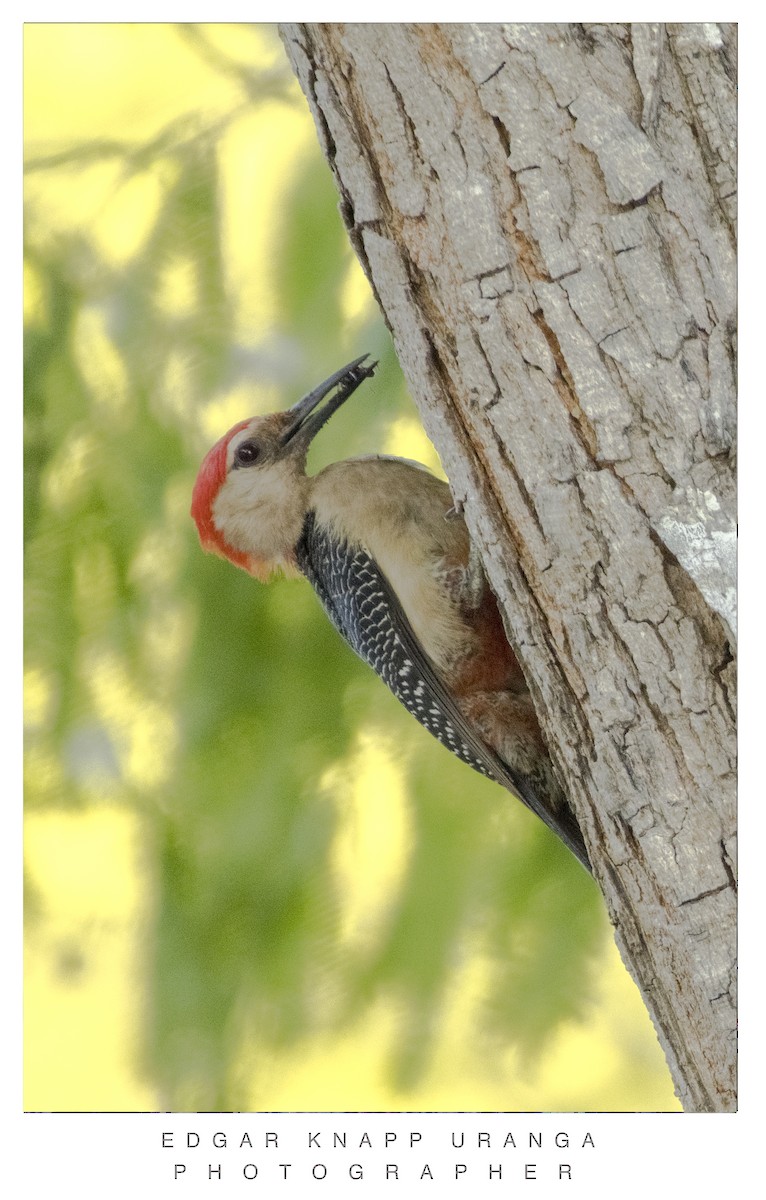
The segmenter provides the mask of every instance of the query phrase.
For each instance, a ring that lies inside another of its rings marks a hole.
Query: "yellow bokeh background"
[[[81,632],[76,651],[82,704],[109,736],[110,753],[77,784],[76,803],[62,803],[69,768],[53,735],[62,679],[39,649],[46,599],[28,615],[25,714],[27,737],[25,853],[28,889],[25,982],[25,1108],[35,1110],[161,1110],[178,1102],[154,1071],[146,1038],[159,910],[154,821],[183,802],[171,792],[186,753],[176,697],[197,650],[194,598],[180,586],[189,553],[188,481],[204,448],[236,419],[283,403],[277,383],[224,378],[201,403],[194,399],[195,358],[179,350],[168,353],[152,411],[182,438],[189,463],[164,486],[161,508],[138,532],[129,564],[123,568],[105,538],[90,538],[74,550],[67,600]],[[53,337],[56,307],[39,262],[73,238],[88,251],[75,260],[85,294],[92,259],[119,277],[145,252],[179,165],[162,140],[212,138],[218,181],[221,262],[232,337],[243,355],[285,338],[274,231],[285,203],[285,188],[308,158],[319,155],[310,115],[286,69],[276,31],[266,26],[28,25],[25,34],[25,124],[28,257],[25,268],[26,329]],[[559,1021],[539,1055],[474,1037],[476,1017],[493,985],[493,956],[480,931],[463,939],[441,1001],[432,1052],[424,1069],[406,1085],[389,1068],[407,1021],[407,997],[384,987],[340,1026],[309,1028],[267,1046],[244,1001],[229,1020],[231,1094],[264,1110],[463,1110],[678,1109],[665,1063],[637,991],[621,963],[603,914],[591,968],[592,986],[577,1015]],[[344,760],[322,765],[317,788],[335,814],[326,865],[339,908],[334,942],[317,948],[334,960],[364,960],[369,946],[384,937],[410,867],[417,812],[399,745],[362,721]],[[42,474],[41,503],[54,520],[64,521],[83,504],[99,462],[102,426],[127,441],[136,425],[130,367],[112,332],[108,315],[95,300],[84,303],[73,324],[71,355],[92,404],[91,417],[58,429]],[[205,304],[205,283],[196,256],[177,247],[162,262],[153,302],[165,320],[182,324]],[[369,287],[348,249],[341,263],[340,307],[346,344],[377,319]],[[400,407],[366,450],[384,449],[440,467],[411,407]],[[125,576],[143,604],[136,634],[138,666],[107,635]],[[292,618],[275,602],[271,617],[278,624]],[[298,642],[304,600],[295,599]],[[253,80],[261,81],[257,105],[248,92]],[[94,148],[91,158],[71,151],[84,145]],[[219,836],[211,816],[207,839]]]

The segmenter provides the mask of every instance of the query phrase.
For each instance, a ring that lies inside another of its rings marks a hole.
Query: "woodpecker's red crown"
[[[201,544],[205,550],[229,559],[247,569],[247,556],[229,545],[213,519],[212,506],[226,478],[228,446],[235,434],[248,426],[250,420],[244,420],[235,425],[213,445],[204,458],[199,470],[192,494],[191,515],[196,523]]]

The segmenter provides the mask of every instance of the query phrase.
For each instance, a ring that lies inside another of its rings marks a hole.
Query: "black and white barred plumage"
[[[460,759],[484,775],[509,783],[508,769],[497,756],[470,728],[419,644],[393,590],[375,561],[361,547],[354,547],[330,535],[317,523],[313,512],[309,512],[296,553],[299,568],[312,585],[332,622],[351,647],[381,678],[412,715],[434,736]]]

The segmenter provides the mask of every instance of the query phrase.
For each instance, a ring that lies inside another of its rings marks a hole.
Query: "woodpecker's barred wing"
[[[485,775],[493,776],[490,752],[469,729],[418,643],[391,587],[373,559],[363,550],[338,541],[324,532],[309,513],[297,551],[298,564],[314,588],[333,623],[359,656],[371,666],[414,717],[461,759]]]
[[[506,786],[550,827],[589,870],[589,865],[579,829],[570,814],[550,812],[541,805],[525,781],[518,777],[469,725],[421,647],[388,580],[372,558],[362,549],[337,540],[317,525],[313,512],[309,512],[296,552],[299,567],[315,589],[332,622],[358,655],[372,667],[406,708],[437,739],[472,768]]]

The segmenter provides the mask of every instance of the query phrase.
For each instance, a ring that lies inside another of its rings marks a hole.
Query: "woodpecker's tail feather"
[[[539,801],[534,778],[522,778],[497,756],[497,760],[500,769],[495,778],[514,794],[532,811],[542,819],[569,849],[588,872],[593,873],[581,830],[569,807],[565,805],[553,811]],[[490,749],[489,754],[495,754]]]

